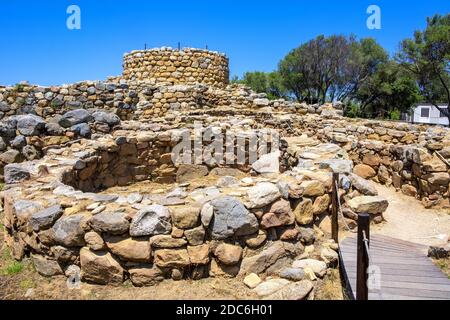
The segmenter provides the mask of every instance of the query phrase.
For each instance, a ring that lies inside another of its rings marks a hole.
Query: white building
[[[419,103],[414,105],[412,111],[408,114],[404,114],[403,119],[409,122],[414,123],[435,124],[440,125],[449,126],[449,121],[447,117],[440,109],[447,109],[447,104],[438,104],[438,108],[432,104],[424,103]]]

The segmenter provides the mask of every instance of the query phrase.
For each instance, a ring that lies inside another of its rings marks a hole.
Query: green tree
[[[253,90],[258,93],[266,93],[269,99],[276,99],[283,98],[287,97],[286,90],[283,85],[281,75],[277,72],[266,73],[264,72],[248,72],[244,74],[244,78],[239,82],[248,86]]]
[[[441,111],[450,119],[450,13],[444,16],[437,15],[427,19],[427,26],[425,31],[416,31],[413,39],[407,39],[402,41],[400,51],[397,55],[397,59],[405,69],[414,76],[419,88],[421,94],[426,101],[437,107],[439,103],[446,103],[447,107]]]

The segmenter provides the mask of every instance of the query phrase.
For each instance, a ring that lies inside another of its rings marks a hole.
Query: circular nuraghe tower
[[[154,83],[190,84],[199,83],[217,87],[225,87],[229,82],[229,61],[226,55],[217,52],[199,49],[185,48],[181,50],[176,50],[169,48],[158,48],[156,49],[133,51],[124,55],[123,70],[123,77],[125,80],[146,81]]]

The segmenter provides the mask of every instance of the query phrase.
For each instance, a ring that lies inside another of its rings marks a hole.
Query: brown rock
[[[353,168],[353,172],[357,175],[365,179],[369,179],[375,177],[376,175],[376,174],[375,170],[371,167],[367,165],[363,164],[358,164]]]
[[[301,183],[300,187],[302,191],[302,195],[311,197],[324,195],[323,194],[325,193],[325,189],[323,183],[319,181],[315,180],[311,180],[313,181],[305,181]]]
[[[188,246],[187,250],[189,255],[189,257],[191,264],[196,265],[205,265],[209,263],[210,259],[210,248],[209,244],[202,244],[204,245],[194,246]]]
[[[302,225],[306,225],[312,223],[313,219],[313,204],[311,199],[307,198],[303,198],[301,201],[297,201],[294,211],[295,218],[298,224]]]
[[[105,249],[105,245],[104,241],[101,236],[97,233],[93,231],[89,232],[87,232],[84,237],[86,244],[91,250],[96,251],[100,251]]]
[[[224,243],[220,243],[217,247],[214,252],[214,254],[216,257],[222,264],[227,265],[234,265],[239,263],[242,257],[243,249],[239,246]]]
[[[142,262],[149,262],[151,258],[151,251],[150,244],[147,238],[142,239],[136,238],[131,238],[127,236],[107,236],[105,240],[107,246],[112,253],[116,255],[120,258],[125,261]]]
[[[262,217],[261,226],[265,229],[281,226],[294,224],[295,220],[295,217],[291,209],[289,202],[283,199],[272,204],[268,210],[270,211]]]
[[[164,281],[164,276],[162,271],[158,267],[148,265],[147,267],[142,266],[138,268],[129,269],[130,279],[133,284],[138,287],[151,286],[155,285],[159,282]]]
[[[182,229],[188,229],[193,228],[199,225],[200,207],[196,206],[184,206],[182,207],[177,207],[172,209],[171,212],[172,217],[172,221],[175,227]]]
[[[170,235],[157,235],[150,238],[150,243],[152,247],[160,249],[170,249],[179,248],[185,246],[187,243],[187,241],[183,239],[179,238],[174,238]]]
[[[99,284],[118,285],[122,284],[124,270],[109,252],[92,252],[87,247],[83,247],[80,252],[81,278],[86,281]]]
[[[377,154],[366,154],[363,159],[363,163],[371,167],[378,167],[380,164],[382,160],[381,159]]]
[[[181,183],[188,182],[194,179],[203,177],[207,175],[208,171],[207,167],[202,165],[197,165],[184,164],[180,165],[176,174],[176,178],[177,182]]]
[[[314,215],[318,215],[327,211],[331,202],[331,199],[329,195],[327,194],[322,195],[324,196],[320,196],[315,199],[312,210]]]
[[[155,256],[154,261],[157,266],[163,268],[167,267],[176,268],[180,268],[187,267],[190,263],[189,257],[188,253],[186,249],[162,249],[155,251]]]

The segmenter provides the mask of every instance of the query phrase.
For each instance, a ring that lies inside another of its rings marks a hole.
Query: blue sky
[[[246,71],[271,71],[276,69],[278,62],[294,47],[320,34],[354,34],[360,37],[374,37],[391,53],[395,52],[401,39],[412,36],[414,30],[424,28],[426,24],[426,17],[438,13],[445,14],[450,12],[450,0],[339,0],[279,0],[275,1],[251,0],[172,0],[168,1],[138,0],[117,1],[113,0],[56,0],[10,1],[2,0],[0,4],[0,84],[14,84],[22,80],[43,85],[70,83],[75,81],[104,79],[110,75],[119,75],[122,70],[122,53],[136,49],[143,49],[145,42],[149,47],[166,46],[176,47],[179,40],[183,46],[204,47],[224,52],[230,57],[231,75],[241,75]],[[382,13],[382,30],[369,30],[366,26],[366,8],[372,4],[379,5]],[[81,8],[81,30],[68,30],[66,26],[67,6],[75,4]]]

